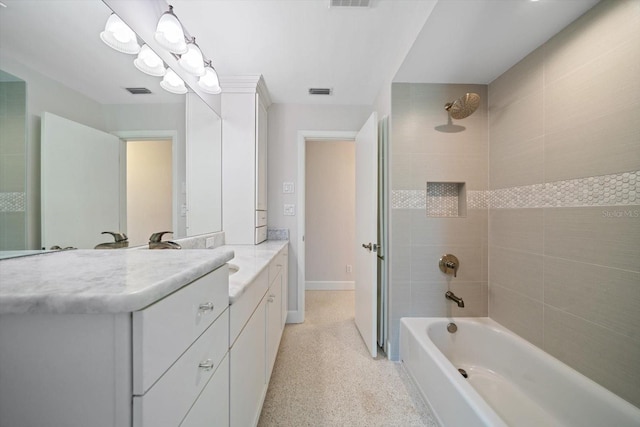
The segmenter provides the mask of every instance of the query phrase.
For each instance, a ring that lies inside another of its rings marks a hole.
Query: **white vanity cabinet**
[[[271,102],[262,76],[221,77],[221,85],[224,89],[222,100],[223,137],[222,141],[224,161],[222,165],[223,187],[223,227],[227,244],[257,244],[266,240],[267,236],[267,131],[268,119],[267,110]]]
[[[149,427],[161,425],[178,426],[187,414],[205,388],[218,388],[218,393],[227,394],[228,388],[223,389],[225,381],[221,379],[215,381],[211,378],[220,374],[224,376],[228,368],[220,365],[227,363],[229,324],[228,299],[228,267],[224,266],[201,278],[172,295],[140,311],[133,313],[133,427]],[[223,419],[229,416],[225,413],[219,415]],[[189,419],[198,417],[194,415]]]
[[[247,287],[245,293],[230,306],[230,426],[235,427],[246,427],[255,426],[258,422],[284,327],[283,313],[286,309],[286,303],[283,308],[283,296],[286,292],[287,284],[283,279],[283,259],[289,254],[286,245]]]
[[[4,314],[0,316],[0,427],[31,426],[61,427],[178,426],[228,425],[229,411],[228,398],[229,346],[228,267],[224,265],[137,312],[109,314],[64,314],[46,313]]]

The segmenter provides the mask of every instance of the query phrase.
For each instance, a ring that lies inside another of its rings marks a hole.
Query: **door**
[[[372,357],[377,357],[377,219],[378,154],[377,119],[377,113],[373,112],[356,137],[356,163],[355,167],[356,177],[356,240],[355,277],[355,319],[356,325]]]
[[[70,246],[82,249],[91,249],[99,243],[109,241],[109,236],[100,235],[104,231],[120,231],[120,139],[115,136],[49,113],[44,113],[42,117],[41,166],[41,207],[42,245],[47,249],[54,245],[65,247]]]

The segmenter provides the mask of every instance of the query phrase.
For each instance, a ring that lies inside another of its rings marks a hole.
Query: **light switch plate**
[[[290,194],[295,192],[294,182],[283,182],[283,188],[282,192],[285,194]]]
[[[284,208],[283,213],[284,216],[295,216],[295,205],[293,204],[284,204]]]

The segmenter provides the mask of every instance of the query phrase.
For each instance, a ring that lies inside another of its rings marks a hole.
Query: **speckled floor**
[[[354,323],[354,291],[306,291],[306,323],[286,326],[258,425],[262,427],[275,426],[437,426],[427,406],[422,399],[401,364],[389,361],[380,353],[376,360],[370,357]]]

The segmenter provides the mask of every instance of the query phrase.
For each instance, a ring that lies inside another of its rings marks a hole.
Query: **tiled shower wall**
[[[487,208],[484,197],[488,184],[487,85],[474,85],[393,83],[392,88],[391,138],[390,151],[390,179],[391,199],[390,220],[389,357],[396,360],[398,356],[399,318],[409,316],[487,316]],[[475,113],[466,119],[452,122],[459,128],[446,127],[448,115],[444,108],[445,103],[453,101],[468,92],[477,92],[481,97],[481,105]],[[456,278],[442,273],[437,265],[440,257],[447,253],[456,254],[461,264]],[[460,197],[466,196],[466,216],[453,216],[461,214],[451,200],[459,186],[447,183],[464,183],[465,192],[459,192]],[[448,289],[465,299],[465,308],[461,309],[443,296]],[[427,182],[441,183],[435,186],[436,190],[427,191]],[[442,132],[454,129],[460,132]]]
[[[26,249],[26,144],[26,83],[15,81],[0,82],[0,250],[15,250]]]
[[[636,405],[640,405],[640,206],[640,0],[605,0],[489,85],[489,316],[526,339]]]

